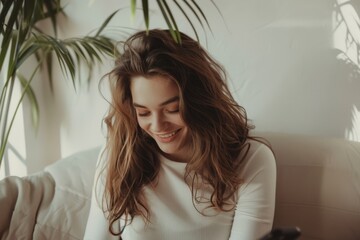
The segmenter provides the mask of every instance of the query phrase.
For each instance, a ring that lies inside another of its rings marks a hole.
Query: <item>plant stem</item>
[[[1,134],[1,142],[0,147],[1,145],[0,152],[0,168],[2,163],[4,152],[5,154],[5,149],[7,144],[8,134],[5,134],[7,125],[7,121],[11,102],[15,79],[15,72],[14,72],[11,78],[9,90],[7,92],[6,90],[7,98],[5,112],[5,116],[2,115],[3,119],[3,122]],[[14,116],[16,113],[15,111]]]
[[[10,50],[8,73],[7,80],[4,86],[4,89],[6,86],[5,93],[4,100],[7,98],[5,110],[5,116],[1,115],[3,120],[2,126],[0,124],[0,127],[2,127],[1,133],[0,140],[0,168],[2,162],[5,151],[7,145],[7,141],[9,133],[5,133],[7,128],[7,123],[12,95],[15,81],[16,73],[16,68],[18,61],[18,57],[20,48],[24,42],[20,42],[20,32],[18,32],[16,36],[17,37],[13,37],[12,42],[12,46]],[[10,82],[9,91],[7,85],[10,78]],[[21,29],[22,25],[21,21],[18,29]],[[16,114],[16,110],[14,114],[15,116]],[[10,131],[11,127],[9,127]]]

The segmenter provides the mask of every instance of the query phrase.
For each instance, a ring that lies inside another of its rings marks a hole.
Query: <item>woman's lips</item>
[[[155,134],[158,140],[163,143],[168,143],[174,140],[176,137],[178,133],[181,129],[180,129],[164,134]]]

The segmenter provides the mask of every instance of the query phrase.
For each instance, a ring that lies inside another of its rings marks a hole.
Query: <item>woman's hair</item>
[[[245,157],[249,148],[247,141],[250,137],[248,132],[252,127],[248,124],[245,110],[234,101],[226,84],[226,77],[223,68],[195,41],[181,32],[181,43],[176,43],[168,30],[155,30],[137,32],[123,43],[122,53],[115,63],[115,68],[108,74],[111,88],[112,100],[108,114],[105,119],[108,133],[108,138],[106,148],[108,158],[107,162],[105,192],[106,211],[108,211],[109,229],[113,234],[120,235],[112,230],[113,224],[123,215],[131,222],[134,216],[139,215],[149,221],[149,211],[143,195],[143,186],[155,184],[160,166],[160,160],[158,159],[159,149],[155,141],[139,127],[132,101],[130,86],[131,79],[135,76],[150,77],[156,75],[161,75],[171,79],[178,85],[180,97],[179,110],[182,118],[189,130],[193,153],[187,164],[184,180],[188,183],[193,195],[193,203],[198,202],[197,193],[199,180],[211,187],[213,191],[208,206],[223,211],[229,211],[228,205],[235,207],[233,199],[242,181],[239,175],[239,165]]]

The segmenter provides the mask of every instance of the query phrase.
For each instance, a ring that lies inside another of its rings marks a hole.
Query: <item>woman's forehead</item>
[[[138,105],[145,106],[162,106],[171,103],[179,101],[179,89],[175,82],[171,79],[160,75],[159,75],[149,77],[139,76],[131,78],[130,88],[133,102]]]

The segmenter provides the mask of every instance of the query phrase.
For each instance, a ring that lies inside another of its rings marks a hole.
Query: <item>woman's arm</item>
[[[274,215],[275,205],[276,175],[276,164],[274,156],[271,150],[266,145],[255,142],[251,142],[251,148],[255,148],[249,151],[247,160],[241,171],[244,181],[243,185],[240,188],[238,202],[236,207],[235,214],[230,237],[230,240],[251,240],[258,239],[270,231],[272,227]]]

